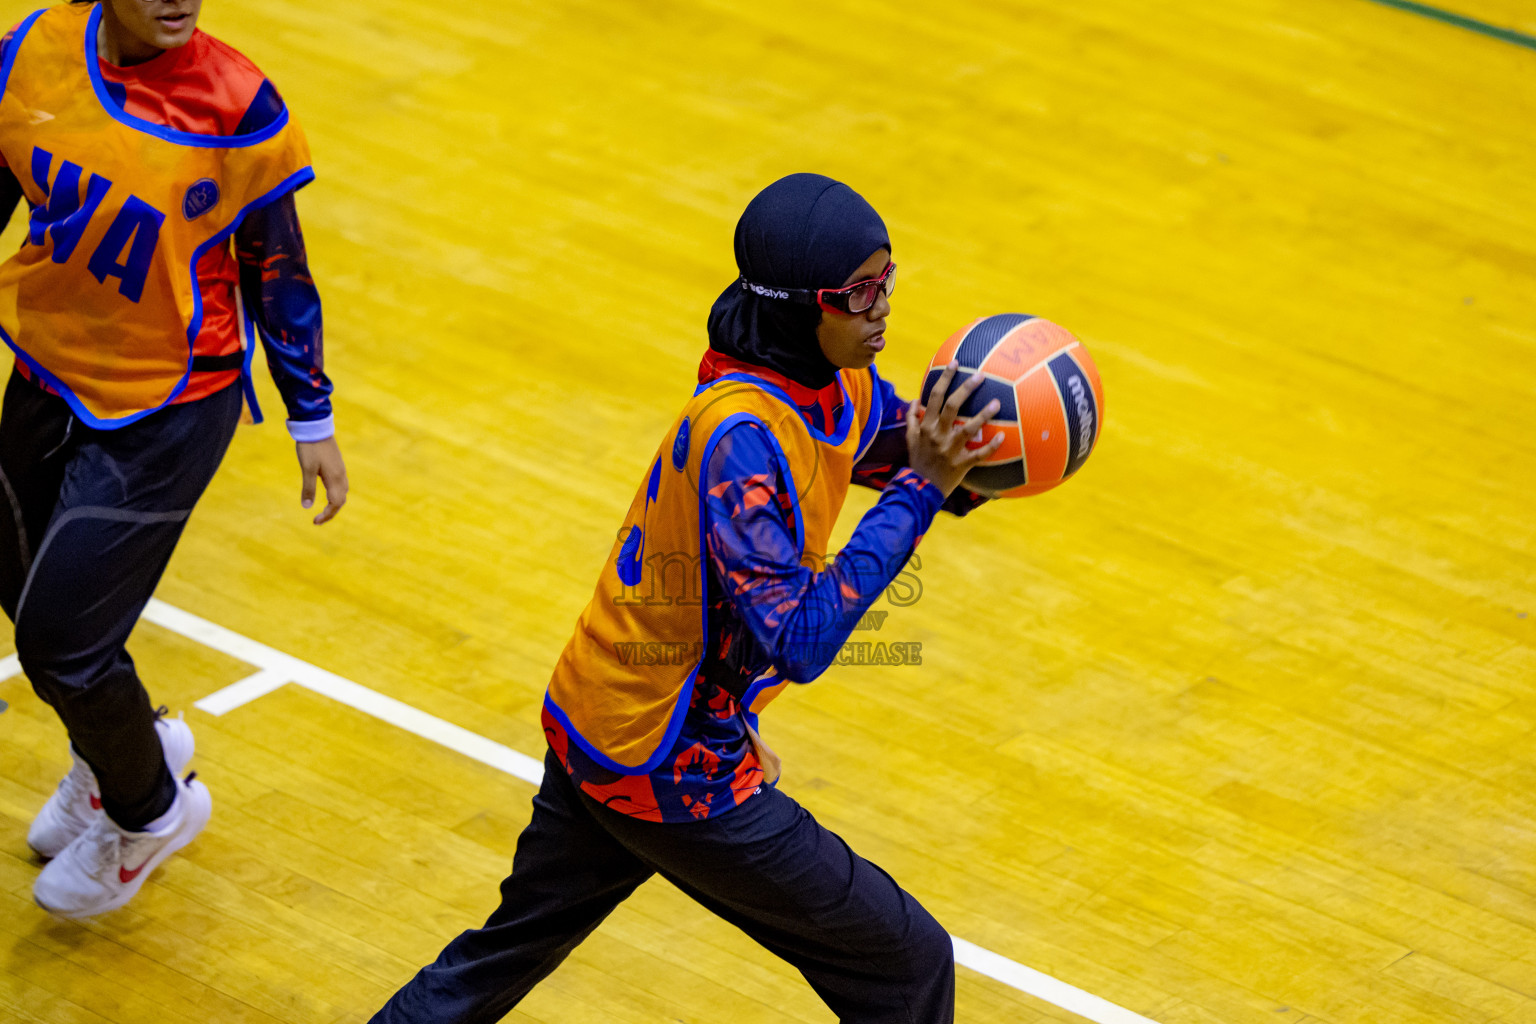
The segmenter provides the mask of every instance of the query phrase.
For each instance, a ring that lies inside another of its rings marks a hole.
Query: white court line
[[[1099,1024],[1154,1024],[1149,1019],[1034,969],[1021,964],[955,936],[951,936],[957,963],[977,972]]]
[[[259,671],[196,702],[194,706],[218,717],[291,682],[538,786],[542,779],[542,762],[513,749],[153,598],[143,614],[148,621],[257,667]],[[958,937],[951,936],[958,964],[1098,1024],[1156,1024],[1150,1019]],[[19,671],[13,655],[0,660],[0,680]]]
[[[261,668],[255,673],[196,702],[194,706],[214,716],[220,716],[253,700],[276,690],[289,682],[288,673]]]
[[[296,684],[538,786],[542,780],[542,762],[399,701],[152,598],[143,615],[146,620],[259,668],[258,672],[197,701],[194,706],[218,717],[289,683]]]

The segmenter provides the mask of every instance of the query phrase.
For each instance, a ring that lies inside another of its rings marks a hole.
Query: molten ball
[[[1047,320],[1023,314],[999,314],[978,319],[950,336],[935,354],[925,376],[920,407],[925,406],[946,365],[954,359],[960,364],[950,391],[979,369],[986,377],[961,408],[961,416],[975,416],[990,400],[997,399],[1002,407],[972,447],[978,447],[1000,433],[1005,437],[998,450],[967,473],[962,486],[992,498],[1034,496],[1057,485],[1081,468],[1094,447],[1102,424],[1104,401],[1097,369],[1082,344],[1067,330]]]

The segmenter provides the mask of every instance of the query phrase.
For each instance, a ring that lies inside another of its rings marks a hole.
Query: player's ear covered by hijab
[[[874,252],[890,246],[887,229],[876,211],[850,187],[822,175],[801,173],[782,178],[761,191],[747,206],[735,230],[735,257],[740,274],[748,281],[770,287],[806,289],[837,288]],[[804,386],[819,389],[834,381],[838,369],[823,355],[815,333],[823,311],[817,306],[764,297],[745,290],[734,280],[714,303],[708,321],[710,347],[717,352],[773,370]]]

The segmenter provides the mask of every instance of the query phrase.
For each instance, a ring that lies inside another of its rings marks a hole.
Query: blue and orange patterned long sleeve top
[[[942,506],[963,515],[977,502],[965,495],[948,503],[935,485],[905,466],[905,403],[884,380],[880,381],[883,416],[876,442],[854,468],[853,481],[884,492],[835,559],[823,568],[810,567],[796,540],[795,502],[773,444],[762,426],[748,421],[729,429],[716,446],[704,472],[709,643],[679,735],[671,751],[649,775],[621,776],[592,762],[546,711],[543,724],[553,749],[583,790],[611,808],[648,820],[668,822],[699,820],[735,807],[762,784],[763,772],[750,740],[742,701],[751,683],[770,671],[788,682],[807,683],[818,677],[835,659],[862,616],[898,575]],[[808,425],[823,430],[840,412],[841,390],[836,383],[819,392],[797,385],[772,372],[711,354],[700,373],[701,384],[727,372],[752,372],[792,395]]]

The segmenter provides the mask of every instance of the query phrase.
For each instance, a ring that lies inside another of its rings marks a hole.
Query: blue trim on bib
[[[583,736],[546,689],[544,706],[557,721],[570,739],[578,744],[584,753],[599,766],[620,775],[633,776],[649,775],[664,760],[676,740],[689,705],[699,666],[697,664],[690,672],[681,689],[664,737],[653,754],[637,767],[620,764],[602,752]]]
[[[766,690],[790,683],[796,685],[810,685],[806,683],[796,683],[792,680],[787,680],[777,675],[777,669],[770,668],[766,674],[750,684],[739,702],[740,707],[753,729],[758,729],[758,715],[749,710],[756,697]]]
[[[744,422],[754,423],[760,427],[780,462],[792,500],[795,514],[796,544],[803,556],[804,546],[803,522],[799,512],[798,494],[790,465],[778,440],[768,426],[755,413],[741,412],[726,417],[716,428],[706,445],[700,461],[699,514],[701,556],[708,558],[705,532],[706,510],[706,492],[702,485],[703,478],[715,448],[728,430]],[[700,592],[707,594],[707,575],[702,581],[706,588]],[[707,612],[706,608],[705,630],[707,635]]]
[[[86,69],[98,100],[107,114],[124,125],[172,143],[201,148],[242,148],[265,142],[280,133],[290,122],[290,113],[285,101],[282,111],[272,123],[257,132],[234,136],[214,136],[182,131],[155,124],[127,113],[111,100],[100,72],[97,39],[102,9],[98,3],[90,13],[86,29],[85,50]]]
[[[240,309],[244,325],[244,340],[245,348],[242,369],[241,383],[246,403],[251,413],[253,425],[261,424],[264,420],[255,389],[252,370],[254,353],[258,339],[258,329],[252,316],[245,308],[242,300]]]
[[[883,403],[881,381],[873,363],[869,368],[872,389],[870,413],[862,427],[858,446],[853,461],[856,464],[868,450],[878,432],[883,419]]]
[[[37,10],[19,24],[13,36],[4,61],[0,66],[0,99],[4,96],[14,64],[22,42],[33,25],[48,9]]]
[[[58,393],[66,402],[74,414],[86,425],[94,429],[111,430],[126,426],[171,404],[185,388],[190,376],[191,352],[188,357],[189,368],[165,400],[154,408],[137,412],[115,419],[101,419],[90,412],[66,384],[22,349],[1,327],[0,337],[32,371]]]
[[[197,344],[197,337],[203,328],[203,290],[198,287],[197,268],[209,250],[224,243],[246,220],[250,214],[281,199],[290,192],[297,192],[316,178],[314,167],[300,167],[275,188],[247,204],[223,230],[210,238],[192,253],[192,321],[187,326],[187,374],[169,398],[179,395],[192,374],[192,345]],[[250,311],[241,306],[246,318],[246,364],[243,369],[243,379],[253,421],[261,423],[261,407],[257,403],[257,389],[250,376],[250,362],[257,351],[258,334]],[[237,280],[234,287],[241,287]]]
[[[838,374],[837,382],[843,399],[841,412],[835,432],[829,435],[806,423],[802,414],[801,421],[813,439],[835,447],[841,445],[848,435],[855,417],[852,401]],[[694,395],[698,395],[724,381],[740,382],[752,385],[787,405],[800,416],[800,409],[789,394],[780,388],[756,376],[745,373],[729,373],[696,388]]]

